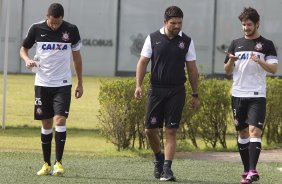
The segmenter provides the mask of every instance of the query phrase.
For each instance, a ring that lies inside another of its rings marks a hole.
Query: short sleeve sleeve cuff
[[[195,61],[196,59],[196,54],[193,40],[191,40],[188,51],[186,55],[186,61]]]
[[[151,40],[149,34],[145,40],[141,53],[141,56],[143,56],[147,58],[151,58],[152,54]]]
[[[77,44],[70,46],[72,47],[72,51],[76,51],[80,50],[82,46],[81,42],[80,40]]]

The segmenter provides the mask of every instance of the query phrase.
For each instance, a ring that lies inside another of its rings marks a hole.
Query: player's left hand
[[[259,61],[259,57],[258,59],[257,55],[255,55],[252,51],[251,53],[251,58],[254,62],[258,63]]]
[[[142,98],[142,91],[141,87],[136,87],[134,95],[137,100],[141,100]]]
[[[191,108],[194,109],[195,109],[199,107],[199,99],[194,97],[192,97],[191,104]]]
[[[83,86],[81,85],[77,85],[77,86],[75,90],[75,97],[76,99],[80,98],[83,94]]]

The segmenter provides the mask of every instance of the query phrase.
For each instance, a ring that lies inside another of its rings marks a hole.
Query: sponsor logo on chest
[[[237,57],[239,58],[237,59],[244,60],[250,59],[251,55],[250,53],[241,53],[243,54],[239,54]],[[257,57],[260,58],[261,56],[257,54]]]
[[[61,44],[55,43],[57,44],[51,43],[47,43],[49,44],[42,44],[42,50],[67,50],[68,47],[67,44]]]

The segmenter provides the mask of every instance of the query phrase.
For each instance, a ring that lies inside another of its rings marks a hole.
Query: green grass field
[[[35,174],[41,161],[41,154],[37,153],[7,152],[0,152],[1,163],[0,172],[0,183],[7,183],[11,184],[20,183],[27,183],[31,184],[44,183],[65,184],[89,183],[106,184],[104,183],[130,184],[135,183],[140,184],[163,183],[152,177],[152,164],[151,159],[145,158],[111,157],[96,156],[91,154],[87,155],[70,154],[66,153],[64,157],[64,163],[66,171],[65,175],[62,177],[48,176],[36,176]],[[184,159],[182,160],[176,159],[173,164],[173,169],[178,182],[176,183],[197,184],[238,184],[240,181],[241,167],[239,163],[230,162],[200,161]],[[259,169],[261,173],[261,179],[259,183],[264,184],[280,184],[282,180],[281,172],[275,169],[279,164],[259,163]]]
[[[6,126],[22,126],[37,127],[41,126],[39,122],[33,120],[34,96],[34,75],[9,74],[7,78],[7,84],[6,107]],[[91,129],[97,129],[97,116],[99,107],[99,103],[97,98],[99,91],[100,80],[112,80],[115,78],[100,77],[102,78],[94,77],[84,77],[84,92],[83,97],[79,99],[75,99],[72,94],[72,98],[70,110],[70,114],[66,125],[70,128]],[[0,115],[2,118],[2,107],[3,85],[0,85],[0,105],[1,103],[0,111]],[[73,78],[73,84],[76,85],[76,80],[77,79]],[[2,74],[0,77],[1,84],[2,84],[3,78]],[[73,86],[73,92],[75,87]]]
[[[34,76],[30,75],[9,75],[7,87],[7,105],[6,130],[0,130],[0,184],[9,183],[27,183],[31,184],[44,183],[108,183],[162,183],[152,177],[152,159],[150,150],[144,150],[140,151],[132,150],[127,150],[118,152],[115,147],[99,134],[99,125],[96,116],[99,108],[99,104],[97,98],[99,91],[99,81],[102,79],[113,80],[113,78],[84,77],[84,86],[85,92],[83,98],[78,100],[74,99],[72,100],[70,116],[67,122],[67,130],[68,134],[66,143],[63,163],[66,169],[66,174],[62,177],[47,176],[39,177],[35,175],[36,171],[42,166],[42,160],[40,134],[40,123],[33,120],[33,98],[34,100],[33,84]],[[175,159],[173,166],[174,171],[179,183],[198,184],[232,184],[239,183],[242,166],[239,162],[208,161],[204,161],[184,159]],[[262,178],[259,183],[264,184],[279,184],[282,180],[282,174],[277,169],[277,167],[282,167],[282,163],[259,163],[258,169],[261,173]],[[228,145],[232,145],[235,141],[231,136]],[[1,104],[2,106],[2,86],[0,86]],[[52,157],[54,160],[54,144],[52,150]],[[0,81],[2,77],[0,74]]]

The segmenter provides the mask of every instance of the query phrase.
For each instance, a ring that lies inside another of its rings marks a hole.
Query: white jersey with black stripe
[[[240,39],[233,40],[228,50],[228,52],[234,55],[238,58],[235,62],[233,73],[232,96],[239,97],[266,97],[266,72],[258,63],[254,62],[251,58],[251,53],[255,54],[263,61],[267,63],[273,63],[277,64],[278,62],[276,50],[272,41],[268,40],[261,36],[256,39],[251,40],[243,38],[238,38]],[[225,64],[228,60],[228,57],[225,58]]]
[[[37,86],[56,87],[70,85],[72,84],[71,64],[72,56],[72,51],[76,51],[80,50],[81,46],[81,42],[79,32],[76,26],[65,21],[63,21],[62,25],[55,31],[49,28],[46,21],[42,21],[32,25],[29,30],[27,35],[23,42],[23,47],[30,49],[35,43],[36,49],[36,55],[39,57],[40,67],[36,74],[35,81],[35,85]]]

